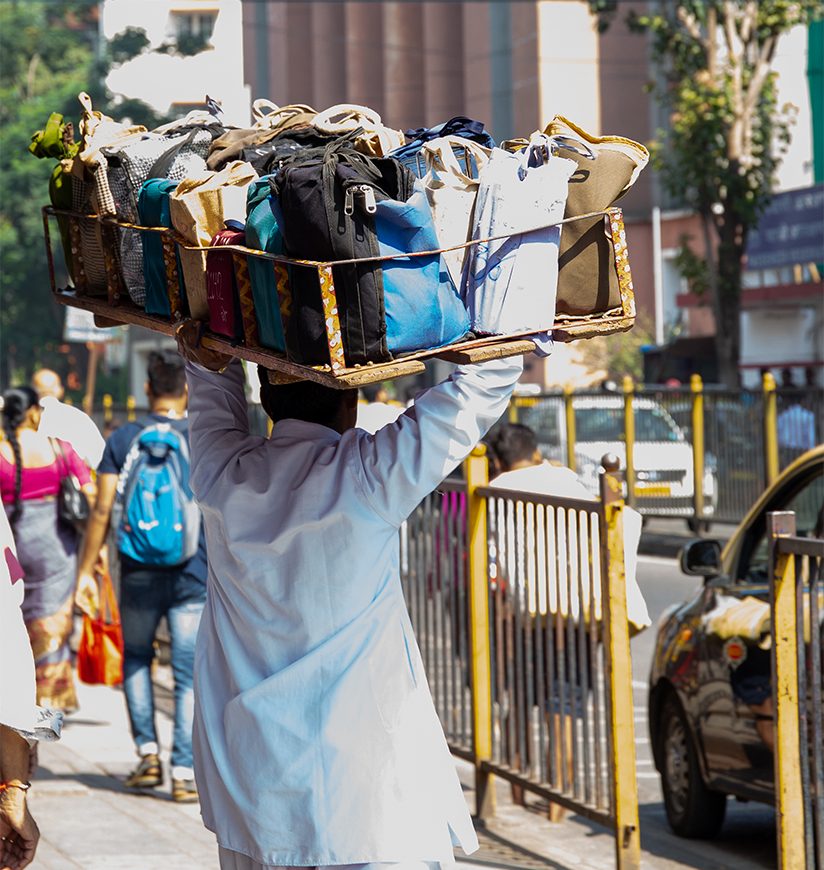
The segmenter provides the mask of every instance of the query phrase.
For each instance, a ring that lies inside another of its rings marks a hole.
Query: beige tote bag
[[[445,248],[466,243],[469,238],[474,205],[478,186],[478,173],[488,163],[491,151],[478,143],[455,135],[450,135],[425,142],[421,152],[427,171],[422,180],[433,215],[439,246]],[[444,259],[457,288],[461,286],[461,276],[467,248],[445,252]],[[455,151],[462,152],[460,160]]]
[[[198,177],[183,179],[170,197],[170,211],[173,227],[190,245],[208,246],[215,234],[224,229],[227,219],[245,223],[248,186],[259,177],[250,164],[236,160],[218,172],[208,172]],[[190,251],[180,248],[179,252],[191,315],[194,319],[209,320],[206,281],[206,251]]]
[[[405,144],[405,138],[402,132],[384,126],[380,115],[368,107],[352,104],[338,104],[318,113],[312,122],[313,126],[322,133],[333,135],[344,135],[360,128],[364,130],[355,141],[355,149],[371,156],[382,157]]]

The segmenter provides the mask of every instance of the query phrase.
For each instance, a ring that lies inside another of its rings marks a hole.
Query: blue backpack
[[[113,523],[118,532],[118,544],[120,552],[135,562],[155,566],[173,566],[182,564],[194,556],[198,549],[200,530],[200,512],[194,500],[189,481],[190,469],[188,445],[184,436],[169,423],[159,422],[147,424],[133,441],[119,476]]]

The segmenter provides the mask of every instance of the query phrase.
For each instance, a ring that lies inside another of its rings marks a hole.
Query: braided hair
[[[11,445],[15,462],[15,478],[14,499],[12,512],[9,518],[12,525],[16,523],[22,512],[21,498],[23,462],[21,449],[16,430],[22,425],[29,409],[37,405],[39,401],[37,393],[27,386],[7,390],[3,395],[2,423],[5,434]]]

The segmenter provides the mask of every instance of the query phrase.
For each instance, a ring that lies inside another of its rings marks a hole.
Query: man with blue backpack
[[[109,437],[98,471],[98,498],[89,525],[79,568],[78,602],[85,611],[95,610],[96,584],[94,573],[109,526],[115,532],[121,563],[121,617],[124,639],[124,688],[132,731],[140,761],[125,783],[128,788],[142,789],[159,787],[163,781],[155,721],[151,668],[155,633],[162,616],[167,618],[171,639],[171,664],[175,682],[174,738],[171,756],[172,796],[178,803],[198,800],[192,767],[193,678],[195,640],[206,597],[207,561],[201,519],[189,485],[190,463],[186,414],[187,394],[183,362],[175,351],[165,350],[150,353],[146,389],[151,413],[118,429]]]

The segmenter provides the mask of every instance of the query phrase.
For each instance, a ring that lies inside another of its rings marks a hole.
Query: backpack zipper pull
[[[373,215],[377,209],[374,190],[370,185],[362,184],[360,186],[360,190],[364,198],[365,208],[366,212]]]
[[[354,188],[350,186],[345,189],[345,198],[344,211],[345,215],[350,216],[354,215]]]

